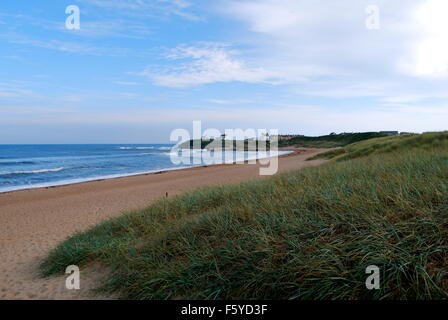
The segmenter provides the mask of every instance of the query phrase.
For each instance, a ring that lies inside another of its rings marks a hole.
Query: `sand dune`
[[[103,274],[101,266],[92,266],[81,272],[81,290],[72,291],[65,288],[65,277],[55,277],[48,279],[42,279],[37,276],[37,267],[46,254],[61,241],[77,232],[82,231],[110,217],[120,215],[123,211],[145,207],[155,200],[168,194],[173,195],[202,186],[236,182],[259,177],[259,165],[243,165],[219,165],[201,168],[196,168],[100,181],[89,182],[66,186],[26,190],[0,194],[0,299],[95,299],[112,298],[99,295],[93,296],[89,289],[94,288]],[[323,161],[304,161],[309,157],[324,150],[296,150],[295,154],[279,158],[279,172],[302,167],[318,165]]]

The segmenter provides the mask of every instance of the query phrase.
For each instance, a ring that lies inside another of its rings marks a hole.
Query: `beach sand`
[[[0,299],[100,299],[115,298],[111,296],[93,295],[90,289],[95,288],[105,273],[104,267],[97,265],[81,270],[81,290],[69,290],[65,288],[65,276],[43,279],[39,277],[37,272],[39,264],[49,251],[69,236],[93,226],[108,218],[118,216],[124,211],[142,208],[149,205],[155,200],[162,197],[179,194],[199,187],[233,183],[259,177],[259,165],[237,164],[235,165],[219,165],[159,173],[83,183],[65,186],[25,190],[0,194]],[[307,150],[303,149],[279,159],[279,172],[321,164],[322,160],[304,161],[309,157],[326,150]]]

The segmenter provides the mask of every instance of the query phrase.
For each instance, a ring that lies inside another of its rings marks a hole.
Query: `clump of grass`
[[[448,299],[448,143],[445,133],[416,136],[413,141],[400,138],[394,148],[376,147],[374,152],[359,158],[327,163],[319,167],[303,169],[265,179],[234,185],[202,189],[172,198],[161,200],[146,209],[126,214],[68,239],[52,251],[41,266],[41,273],[46,276],[64,272],[66,266],[73,264],[81,266],[93,261],[99,261],[110,267],[111,273],[101,290],[120,293],[122,298],[133,299],[417,299]],[[366,271],[368,265],[377,265],[381,271],[381,289],[370,291],[365,288]],[[390,146],[388,142],[372,141],[372,145],[383,144]],[[368,146],[352,146],[358,150]]]

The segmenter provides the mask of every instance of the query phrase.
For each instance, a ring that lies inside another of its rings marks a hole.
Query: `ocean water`
[[[121,145],[0,145],[0,192],[5,192],[24,189],[62,185],[102,179],[107,179],[168,170],[175,170],[184,168],[211,164],[209,153],[198,150],[176,154],[172,157],[172,145],[149,144],[143,145],[119,144]],[[240,161],[267,157],[266,153],[248,152],[226,152],[217,163]],[[175,159],[174,164],[171,158]]]

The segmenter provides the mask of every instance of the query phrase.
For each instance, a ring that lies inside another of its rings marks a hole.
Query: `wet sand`
[[[170,195],[174,195],[203,186],[210,186],[228,183],[235,183],[254,178],[260,178],[259,165],[237,164],[210,166],[106,180],[81,183],[72,185],[18,191],[0,194],[0,299],[104,299],[113,297],[93,295],[90,289],[95,288],[105,270],[99,266],[91,266],[81,272],[81,290],[66,290],[64,276],[44,279],[38,277],[37,269],[39,264],[52,248],[65,239],[77,232],[82,231],[108,218],[117,216],[125,211],[142,208],[149,205],[156,199]],[[293,154],[279,158],[279,172],[322,164],[323,160],[305,161],[309,157],[326,150],[298,150]]]

